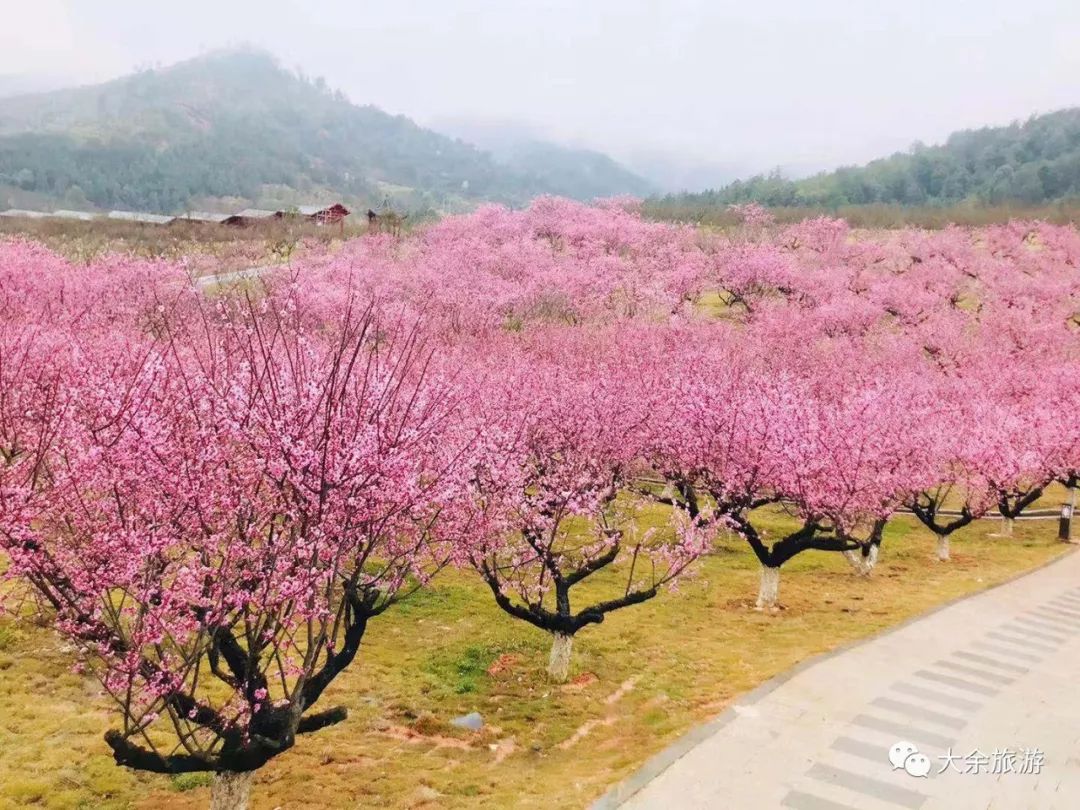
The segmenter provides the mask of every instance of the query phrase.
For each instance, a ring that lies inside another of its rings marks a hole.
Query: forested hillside
[[[1007,202],[1040,203],[1080,197],[1080,108],[1070,108],[1001,127],[992,127],[954,132],[942,146],[915,145],[911,150],[858,167],[847,167],[794,182],[778,173],[758,176],[707,192],[670,196],[664,202],[674,206],[704,207],[753,201],[772,206],[837,206],[888,203],[907,205],[951,204],[966,201],[995,205]]]
[[[541,162],[509,168],[470,144],[421,127],[405,116],[393,116],[373,106],[356,106],[321,80],[306,78],[286,70],[265,52],[245,51],[219,52],[163,69],[145,71],[100,85],[0,99],[0,186],[43,194],[72,207],[129,208],[170,213],[217,198],[243,199],[251,203],[289,204],[332,195],[360,202],[381,200],[387,193],[407,207],[453,207],[479,200],[516,202],[544,192],[584,198],[642,191],[640,179],[623,170],[598,174],[587,167],[567,170],[564,162],[549,172]]]

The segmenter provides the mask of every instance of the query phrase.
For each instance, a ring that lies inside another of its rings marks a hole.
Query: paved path
[[[265,272],[278,269],[283,265],[264,265],[230,272],[200,276],[194,279],[194,285],[198,288],[203,289],[210,286],[229,283],[259,276]]]
[[[596,808],[622,807],[626,810],[702,808],[821,810],[1035,810],[1080,808],[1080,554],[1075,553],[1013,582],[958,602],[886,634],[817,661],[752,693],[715,721],[690,733],[597,803]],[[889,750],[898,741],[911,742],[930,760],[930,775],[921,779],[889,764]],[[950,766],[944,756],[950,752],[957,758]],[[1024,749],[1037,749],[1026,762]]]

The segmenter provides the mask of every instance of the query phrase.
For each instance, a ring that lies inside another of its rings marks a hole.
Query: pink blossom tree
[[[912,383],[907,371],[913,359],[901,343],[873,348],[844,337],[802,346],[782,334],[759,331],[755,348],[749,348],[742,332],[709,329],[683,341],[662,387],[666,400],[653,433],[652,467],[669,483],[666,491],[651,495],[682,510],[700,526],[717,525],[732,528],[745,538],[763,567],[757,607],[762,610],[777,605],[780,566],[809,549],[843,552],[859,573],[869,573],[876,560],[885,521],[898,506],[925,463],[925,451],[918,439],[917,414],[932,399],[925,389]],[[781,503],[798,521],[798,527],[777,540],[769,540],[756,525],[755,509]]]
[[[946,417],[932,423],[933,430],[928,449],[931,460],[928,470],[930,475],[921,482],[921,488],[912,491],[905,505],[921,524],[933,533],[936,539],[936,554],[940,561],[948,561],[951,557],[950,539],[954,533],[982,517],[994,506],[993,500],[988,497],[982,482],[965,461],[964,445],[971,438],[955,427],[951,419]]]
[[[26,369],[17,341],[8,337],[0,351],[0,369],[23,381],[18,396],[1,398],[0,439],[5,443],[0,481],[0,541],[11,562],[6,575],[28,585],[58,631],[76,644],[117,708],[121,725],[105,734],[118,764],[157,773],[214,772],[214,807],[245,808],[254,771],[292,746],[297,736],[345,719],[344,709],[313,710],[333,680],[355,659],[369,621],[430,576],[448,556],[431,533],[442,501],[447,498],[456,455],[441,432],[454,405],[450,387],[429,375],[427,351],[417,332],[388,329],[372,311],[354,312],[318,331],[306,328],[302,301],[272,299],[193,305],[197,318],[161,316],[153,336],[136,327],[100,343],[69,336],[75,355],[58,376]],[[26,401],[41,402],[34,414],[32,441],[18,426]]]
[[[644,423],[650,418],[650,364],[656,356],[643,348],[650,331],[632,329],[613,333],[546,330],[486,347],[487,359],[474,370],[477,382],[472,415],[483,436],[482,450],[473,461],[472,490],[468,504],[471,529],[460,548],[462,559],[479,571],[500,609],[554,636],[547,673],[557,682],[567,678],[574,636],[585,627],[602,623],[609,613],[654,598],[665,585],[672,583],[709,545],[704,536],[692,523],[676,521],[669,536],[635,527],[636,502],[624,491],[640,458]],[[585,604],[576,603],[578,589],[604,571],[622,583],[593,589]]]

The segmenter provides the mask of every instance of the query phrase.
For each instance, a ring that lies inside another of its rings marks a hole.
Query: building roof
[[[302,205],[297,207],[297,212],[304,216],[314,216],[323,213],[328,213],[332,211],[342,211],[344,215],[348,215],[349,211],[342,203],[332,203],[324,205]]]
[[[283,212],[271,210],[249,208],[241,211],[233,216],[248,219],[264,219],[279,216]]]
[[[31,218],[38,219],[47,217],[49,215],[43,212],[20,209],[7,209],[7,210],[0,212],[0,216],[9,217]]]
[[[221,223],[230,218],[231,215],[211,212],[195,211],[191,211],[177,216],[176,219],[186,221],[210,223]]]
[[[170,224],[175,218],[171,216],[166,216],[146,213],[125,211],[110,211],[107,215],[109,219],[138,222],[149,224]]]
[[[54,211],[51,215],[52,217],[85,221],[90,221],[96,218],[96,215],[90,212],[63,209]]]

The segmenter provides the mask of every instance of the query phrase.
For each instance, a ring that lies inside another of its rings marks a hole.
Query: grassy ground
[[[109,253],[118,253],[146,259],[194,260],[196,272],[226,272],[300,255],[307,249],[319,250],[330,249],[344,240],[359,237],[368,232],[366,217],[354,215],[347,219],[344,227],[333,226],[319,227],[309,222],[290,219],[274,220],[243,227],[175,222],[167,226],[97,219],[89,222],[53,219],[32,219],[0,217],[0,240],[8,238],[28,238],[39,242],[73,261],[89,262]],[[404,232],[426,221],[421,217],[418,221],[408,220]]]
[[[37,241],[73,262],[91,262],[111,252],[149,260],[185,261],[194,275],[230,272],[300,257],[307,251],[333,250],[345,238],[358,236],[367,231],[352,225],[342,233],[335,227],[317,227],[313,225],[279,221],[242,228],[219,225],[176,224],[165,226],[112,221],[74,222],[59,220],[28,220],[0,218],[0,240],[25,237]]]
[[[549,641],[544,634],[501,614],[475,578],[453,572],[372,624],[361,657],[324,697],[325,705],[347,705],[349,721],[305,739],[258,774],[253,802],[255,808],[398,807],[582,807],[690,727],[717,714],[736,697],[806,657],[878,631],[954,597],[979,590],[1062,553],[1053,521],[1019,522],[1011,540],[990,537],[997,524],[983,521],[954,537],[952,563],[937,563],[931,536],[903,516],[889,523],[879,566],[870,579],[856,578],[840,555],[810,552],[785,565],[781,587],[782,612],[770,615],[752,611],[759,568],[741,541],[727,540],[676,591],[617,614],[578,635],[572,666],[572,682],[561,687],[548,684],[543,672]],[[101,736],[112,720],[97,684],[70,671],[71,654],[50,631],[0,619],[0,806],[194,808],[209,804],[205,777],[169,778],[137,775],[113,766]],[[478,710],[487,723],[480,733],[457,730],[448,720]],[[778,531],[787,518],[774,515],[766,522]],[[1061,493],[1051,492],[1046,502],[1059,503]]]

